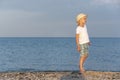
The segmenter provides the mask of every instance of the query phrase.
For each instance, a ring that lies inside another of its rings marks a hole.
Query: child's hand
[[[91,44],[91,42],[88,42],[89,47]]]
[[[77,51],[80,52],[81,50],[80,45],[77,45]]]

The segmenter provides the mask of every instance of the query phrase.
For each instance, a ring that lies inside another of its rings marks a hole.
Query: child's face
[[[80,21],[81,21],[81,23],[85,24],[87,20],[87,17],[85,16],[83,17],[82,17]]]
[[[82,17],[78,22],[77,21],[78,25],[83,24],[84,25],[87,21],[87,16]]]

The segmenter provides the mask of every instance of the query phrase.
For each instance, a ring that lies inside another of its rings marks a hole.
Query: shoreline
[[[80,73],[76,71],[51,71],[39,72],[35,71],[37,72],[0,72],[0,80],[120,80],[120,72],[112,72],[96,71],[87,71],[83,74]]]

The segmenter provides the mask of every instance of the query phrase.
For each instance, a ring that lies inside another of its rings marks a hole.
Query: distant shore
[[[108,72],[92,71],[87,71],[83,74],[82,74],[78,72],[67,72],[61,71],[63,72],[1,72],[0,75],[0,80],[120,80],[120,72]]]

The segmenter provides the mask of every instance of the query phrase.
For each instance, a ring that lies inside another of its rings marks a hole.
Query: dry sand
[[[78,73],[80,72],[4,72],[0,73],[0,80],[120,80],[120,72],[107,72],[91,71],[87,71],[83,74]]]

